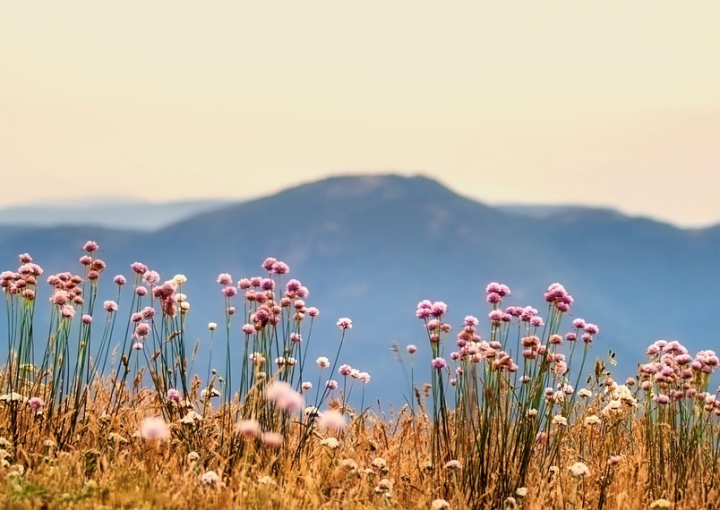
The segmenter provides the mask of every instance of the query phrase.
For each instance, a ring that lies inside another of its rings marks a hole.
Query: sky
[[[106,2],[69,0],[62,2],[3,2],[0,14],[0,207],[48,201],[79,202],[117,195],[162,202],[193,198],[249,198],[333,175],[393,173],[430,176],[463,195],[489,203],[575,204],[613,207],[632,215],[648,216],[691,227],[720,223],[720,2],[713,0],[686,2],[549,0],[541,2],[384,0],[175,2]]]

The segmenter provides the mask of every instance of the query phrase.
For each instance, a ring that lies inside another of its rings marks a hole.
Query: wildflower
[[[365,384],[369,383],[370,379],[371,379],[370,375],[366,372],[360,372],[358,376],[358,380],[359,379],[361,383]]]
[[[201,421],[202,420],[202,416],[198,414],[198,413],[194,411],[190,411],[183,417],[179,420],[181,424],[188,425],[193,425],[197,422]]]
[[[217,279],[217,283],[223,286],[227,286],[232,285],[232,277],[230,274],[226,273],[220,273]]]
[[[81,319],[83,323],[84,324],[89,325],[91,322],[92,324],[92,316],[88,315],[89,314],[84,314]]]
[[[417,352],[417,347],[413,344],[409,344],[406,348],[407,352],[411,355]]]
[[[450,505],[446,500],[442,499],[437,499],[431,502],[431,510],[448,510],[450,509]]]
[[[273,401],[279,409],[287,411],[300,411],[303,407],[302,396],[291,388],[291,386],[287,382],[281,381],[273,381],[266,386],[266,396],[269,401]]]
[[[171,435],[169,425],[160,417],[149,417],[140,422],[139,429],[140,436],[147,441],[164,441],[170,439]]]
[[[462,468],[460,461],[454,459],[449,461],[444,465],[445,469],[454,470],[458,470]]]
[[[447,362],[441,357],[437,357],[432,360],[432,365],[435,369],[439,370],[446,367],[447,366]]]
[[[350,375],[352,371],[352,367],[348,364],[344,364],[339,367],[338,371],[340,375],[346,376]]]
[[[209,470],[200,476],[200,482],[205,485],[216,485],[220,481],[220,477],[215,471]]]
[[[262,440],[264,444],[270,447],[277,447],[281,446],[283,442],[283,437],[281,433],[275,432],[266,432],[262,434]]]
[[[590,415],[584,419],[584,425],[589,427],[592,426],[597,425],[601,423],[601,419],[598,416],[594,415]]]
[[[650,509],[664,509],[662,510],[670,509],[672,505],[671,502],[665,499],[660,499],[656,500],[650,504]]]
[[[380,457],[376,457],[372,462],[371,465],[381,471],[387,471],[387,464],[384,458]]]
[[[318,309],[314,307],[310,307],[309,309],[308,307],[307,314],[312,318],[314,318],[318,316],[319,315],[319,311]]]
[[[118,306],[116,302],[111,300],[108,300],[104,302],[103,306],[106,311],[110,312],[114,312],[118,310]]]
[[[516,510],[517,508],[517,501],[511,495],[504,500],[503,504],[503,508],[506,510]]]
[[[148,285],[152,286],[156,284],[160,281],[160,275],[155,271],[147,271],[143,276],[143,281]]]
[[[613,455],[608,459],[608,463],[610,466],[614,466],[618,464],[619,464],[622,459],[623,458],[619,455]]]
[[[346,427],[346,423],[343,415],[339,411],[331,409],[322,413],[317,422],[318,428],[323,429],[341,430]]]
[[[305,381],[301,384],[301,388],[305,391],[308,391],[312,389],[313,386],[311,382],[307,381]]]
[[[316,361],[316,363],[321,369],[329,367],[330,363],[328,358],[323,356],[324,357],[318,357]]]
[[[552,424],[555,425],[563,426],[567,426],[567,418],[561,415],[554,415],[552,419]]]
[[[88,241],[83,245],[83,250],[89,253],[91,253],[95,251],[99,248],[98,244],[94,241]]]
[[[331,390],[334,390],[338,388],[338,385],[337,381],[333,380],[329,380],[327,381],[326,382],[326,387]]]
[[[133,349],[138,351],[143,349],[144,346],[142,342],[137,342],[133,344]]]
[[[200,456],[197,451],[191,451],[187,456],[188,461],[192,463],[196,462],[199,460]]]
[[[258,479],[258,483],[261,485],[269,486],[273,486],[277,484],[276,483],[269,475],[264,475],[266,476],[263,476]]]
[[[137,288],[136,286],[135,292],[137,296],[142,297],[146,295],[147,294],[147,290],[146,288],[142,286],[138,286]]]
[[[323,439],[320,444],[324,446],[326,446],[332,450],[336,449],[339,445],[339,441],[337,439],[333,437],[328,437],[330,438]]]
[[[568,469],[573,476],[580,478],[586,477],[590,475],[590,471],[588,467],[584,463],[580,462],[576,462],[575,464],[571,465]]]
[[[172,278],[172,282],[176,285],[181,285],[187,282],[187,277],[183,274],[177,274]]]
[[[235,430],[238,434],[248,437],[258,437],[261,433],[261,428],[260,424],[257,420],[253,419],[246,419],[242,420],[236,425]]]
[[[237,294],[237,290],[235,287],[229,286],[225,286],[221,291],[224,297],[229,298],[235,297]]]
[[[528,491],[527,487],[521,487],[516,490],[516,495],[521,498],[523,498],[527,496]]]
[[[45,404],[42,398],[38,397],[31,397],[27,402],[27,403],[32,409],[36,411],[40,411],[44,406]]]
[[[337,326],[342,330],[352,329],[352,323],[351,319],[347,318],[340,318],[337,322]]]
[[[255,327],[251,324],[246,324],[240,329],[247,335],[249,335],[255,333]]]
[[[388,496],[392,489],[393,483],[389,480],[385,478],[384,478],[379,481],[378,485],[374,489],[376,493],[383,493]]]
[[[588,389],[587,388],[583,388],[578,391],[578,396],[580,396],[582,398],[588,398],[592,396],[592,392]]]
[[[342,463],[341,464],[342,468],[346,469],[353,472],[357,471],[358,467],[357,463],[355,460],[351,459],[343,459]]]
[[[217,324],[214,322],[209,322],[208,325],[208,329],[211,331],[215,331],[217,327]]]
[[[174,403],[179,403],[182,397],[180,391],[174,388],[172,388],[167,391],[167,400]]]
[[[71,306],[67,305],[63,305],[61,309],[61,314],[63,318],[70,319],[74,316],[75,312],[75,309]]]

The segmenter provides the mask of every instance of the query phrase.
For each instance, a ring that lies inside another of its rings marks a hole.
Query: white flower
[[[372,466],[381,470],[385,470],[387,469],[387,465],[385,459],[381,457],[374,458],[371,464]]]
[[[326,446],[333,450],[339,447],[339,441],[335,438],[334,437],[331,437],[324,439],[321,441],[321,445]]]
[[[567,419],[561,415],[554,415],[552,419],[552,424],[554,425],[567,426]]]
[[[176,274],[171,281],[177,285],[180,285],[187,282],[187,277],[183,274]]]
[[[581,477],[585,477],[590,475],[590,471],[588,467],[584,463],[580,462],[576,462],[576,463],[569,467],[568,469],[573,476],[581,478]]]
[[[220,476],[214,471],[210,470],[200,476],[200,480],[202,484],[209,485],[217,485],[220,480]]]
[[[325,368],[329,367],[330,363],[328,358],[326,357],[318,357],[316,361],[316,364],[321,368]]]
[[[598,416],[594,415],[589,415],[591,416],[587,416],[584,420],[584,425],[587,426],[592,426],[597,425],[601,423],[601,419]]]
[[[212,331],[216,330],[217,327],[217,323],[213,322],[209,322],[208,324],[208,328],[211,332]]]
[[[431,504],[431,509],[434,510],[447,510],[451,509],[449,504],[446,500],[442,499],[435,499]]]

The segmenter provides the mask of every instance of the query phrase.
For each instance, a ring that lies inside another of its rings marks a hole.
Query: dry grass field
[[[414,398],[399,410],[384,409],[363,391],[370,375],[341,362],[343,343],[353,335],[351,319],[327,319],[305,303],[308,291],[280,260],[268,259],[261,264],[263,275],[236,281],[222,273],[216,283],[226,302],[225,324],[207,326],[224,355],[232,344],[243,346],[243,363],[198,375],[187,372],[191,354],[184,333],[192,296],[184,296],[182,274],[166,281],[141,263],[131,264],[132,277],[108,277],[94,242],[87,243],[76,271],[47,276],[28,254],[21,255],[19,268],[0,274],[7,317],[6,361],[0,373],[0,500],[5,508],[276,509],[575,509],[720,508],[717,487],[720,450],[717,391],[707,386],[720,361],[712,350],[691,354],[678,342],[661,340],[648,347],[648,356],[633,379],[614,381],[611,361],[590,360],[590,347],[599,335],[599,327],[583,320],[565,318],[574,300],[559,283],[545,291],[546,311],[505,305],[511,290],[497,282],[487,285],[488,316],[451,324],[444,322],[448,304],[421,300],[416,310],[419,334],[428,339],[424,345],[396,346],[395,353]],[[305,359],[315,320],[336,320],[338,336],[335,356]],[[118,300],[95,302],[100,285],[117,285]],[[354,409],[345,400],[352,386],[370,405]],[[50,331],[42,334],[33,326],[39,314],[50,314]],[[432,353],[432,363],[416,363],[418,350]]]

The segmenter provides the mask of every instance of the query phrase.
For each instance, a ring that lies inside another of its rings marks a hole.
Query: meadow
[[[545,310],[511,304],[511,289],[494,281],[485,287],[487,309],[454,325],[445,321],[449,304],[420,298],[415,312],[420,343],[395,347],[399,386],[407,386],[407,401],[396,410],[382,410],[370,393],[372,374],[357,369],[343,355],[343,344],[352,341],[352,319],[324,317],[310,302],[310,291],[281,260],[258,261],[258,276],[219,274],[214,285],[224,301],[224,323],[207,323],[207,345],[217,366],[193,364],[198,346],[186,336],[186,321],[193,320],[192,296],[182,293],[186,278],[180,274],[166,279],[139,261],[128,265],[126,275],[112,276],[92,240],[79,249],[79,263],[68,272],[46,275],[29,253],[20,255],[18,268],[0,273],[7,324],[0,381],[0,499],[5,508],[193,508],[362,509],[371,508],[466,509],[574,509],[719,508],[717,488],[720,451],[718,391],[709,385],[720,360],[712,350],[690,353],[676,340],[659,340],[648,347],[636,376],[620,382],[612,378],[613,355],[598,360],[592,347],[603,340],[598,325],[569,315],[574,299],[559,282],[544,290]],[[316,321],[333,321],[338,337],[322,341],[328,356],[308,356]],[[100,285],[116,289],[115,300],[98,300]],[[242,351],[241,363],[232,365],[230,352]],[[37,325],[42,314],[50,318],[48,330]],[[432,354],[430,363],[417,361],[420,351]],[[361,395],[359,407],[350,406],[350,394]]]

